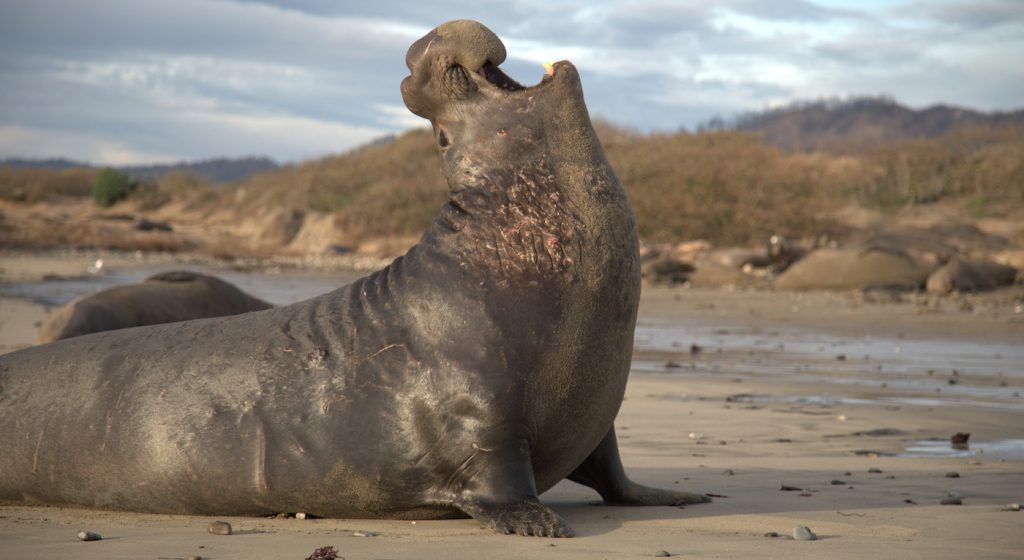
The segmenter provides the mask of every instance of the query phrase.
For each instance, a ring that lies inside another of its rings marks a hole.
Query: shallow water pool
[[[1024,459],[1024,439],[1005,439],[985,442],[971,442],[968,448],[955,448],[947,440],[924,440],[912,442],[907,446],[905,452],[900,456],[907,457],[970,457],[981,456],[998,459]]]

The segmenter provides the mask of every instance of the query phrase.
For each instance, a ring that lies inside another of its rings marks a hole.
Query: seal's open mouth
[[[407,107],[415,114],[434,121],[451,104],[480,104],[487,96],[476,96],[481,92],[514,98],[527,97],[556,82],[560,82],[569,90],[574,87],[571,63],[563,61],[550,66],[537,84],[526,86],[509,77],[499,66],[506,60],[506,50],[498,37],[477,22],[459,20],[444,24],[416,41],[407,52],[406,64],[411,74],[402,81],[402,95]]]
[[[509,91],[517,91],[527,89],[506,74],[498,67],[487,61],[477,72],[489,82],[499,88]]]

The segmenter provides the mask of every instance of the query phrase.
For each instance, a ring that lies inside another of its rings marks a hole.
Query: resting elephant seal
[[[922,287],[933,267],[916,259],[904,252],[871,247],[863,249],[819,249],[810,253],[804,258],[791,266],[776,279],[776,287],[787,290],[811,290],[815,289],[838,290],[855,290],[884,288],[902,290],[916,290]]]
[[[953,292],[983,292],[1011,285],[1015,282],[1017,270],[1011,266],[994,262],[982,261],[966,261],[958,258],[954,258],[931,273],[926,282],[926,292],[940,294],[947,294]]]
[[[142,283],[114,287],[76,299],[54,312],[40,328],[38,338],[41,343],[103,331],[213,317],[219,317],[266,309],[273,306],[242,291],[235,286],[216,277],[185,271],[169,271],[148,277]]]
[[[564,477],[593,488],[610,504],[662,505],[708,501],[703,496],[644,487],[625,478],[612,424],[621,403],[629,370],[640,287],[637,229],[625,191],[609,166],[589,120],[576,68],[560,61],[538,86],[523,88],[498,69],[505,47],[491,31],[476,22],[456,21],[442,25],[411,46],[401,93],[408,108],[432,122],[450,190],[449,199],[418,245],[384,269],[333,292],[294,305],[230,317],[96,333],[0,356],[0,498],[154,512],[230,515],[301,511],[322,516],[421,519],[467,514],[501,533],[571,536],[567,523],[537,498]]]

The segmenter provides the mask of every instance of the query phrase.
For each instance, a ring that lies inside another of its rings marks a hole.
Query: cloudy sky
[[[292,162],[343,151],[377,137],[426,123],[403,108],[398,85],[406,73],[403,56],[410,43],[446,19],[472,18],[482,21],[504,39],[509,55],[505,71],[527,85],[538,82],[546,60],[570,59],[580,68],[591,113],[644,131],[690,128],[713,117],[823,97],[888,94],[915,108],[944,102],[988,111],[1024,108],[1024,0],[903,1],[899,0],[582,0],[292,0],[0,0],[0,157],[64,157],[96,163],[123,164],[266,155],[280,162]]]

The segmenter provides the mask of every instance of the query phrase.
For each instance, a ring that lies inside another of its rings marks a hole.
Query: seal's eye
[[[438,136],[438,145],[442,148],[446,148],[450,145],[450,141],[444,130],[440,130]]]

